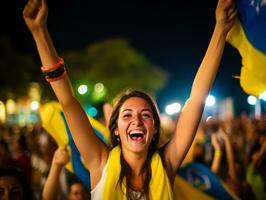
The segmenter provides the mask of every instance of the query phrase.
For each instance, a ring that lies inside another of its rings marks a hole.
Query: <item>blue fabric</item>
[[[90,191],[90,176],[89,172],[82,163],[80,154],[75,144],[68,126],[64,115],[62,111],[61,113],[60,113],[64,121],[66,127],[68,138],[69,144],[71,151],[71,160],[73,167],[74,174],[80,179],[89,191]]]
[[[208,167],[203,164],[192,162],[193,163],[189,163],[183,167],[180,168],[177,172],[177,174],[194,186],[195,188],[199,189],[204,192],[213,197],[216,199],[231,200],[235,199],[235,197],[228,191],[220,180]]]
[[[237,0],[238,17],[239,17],[240,22],[249,41],[253,46],[264,53],[266,53],[266,1],[264,0]]]

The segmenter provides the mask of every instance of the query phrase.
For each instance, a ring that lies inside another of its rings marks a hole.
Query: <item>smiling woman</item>
[[[142,92],[129,90],[120,95],[116,103],[115,101],[113,112],[110,119],[109,128],[111,135],[113,146],[121,145],[122,149],[121,160],[121,171],[119,179],[120,185],[122,187],[124,176],[127,181],[125,186],[131,190],[126,190],[127,196],[131,197],[137,195],[139,199],[143,196],[148,196],[150,179],[151,179],[151,167],[150,169],[152,155],[153,155],[157,148],[160,134],[160,120],[155,103],[153,101],[148,95]],[[145,176],[139,176],[144,172],[145,172]],[[137,169],[132,172],[131,168]],[[143,153],[148,155],[143,156]],[[140,166],[139,163],[143,163]]]
[[[173,199],[173,194],[172,189],[176,172],[181,164],[189,149],[194,138],[201,117],[205,102],[216,75],[220,62],[224,48],[226,35],[234,23],[236,12],[235,5],[233,0],[219,0],[216,10],[216,25],[208,48],[194,80],[189,100],[185,104],[180,115],[175,131],[170,141],[160,148],[157,146],[160,134],[160,119],[156,104],[149,95],[143,92],[134,90],[126,92],[119,96],[114,106],[109,124],[109,128],[112,138],[112,148],[108,147],[97,138],[89,121],[86,114],[80,104],[75,97],[65,68],[63,59],[59,57],[49,34],[47,27],[47,22],[48,9],[45,0],[29,0],[23,12],[23,16],[27,26],[31,32],[35,41],[42,63],[43,67],[41,68],[52,87],[63,109],[75,143],[89,169],[92,189],[91,194],[92,199]]]

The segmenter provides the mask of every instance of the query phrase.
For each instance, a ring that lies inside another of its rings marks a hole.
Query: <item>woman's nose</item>
[[[135,115],[133,118],[133,124],[138,125],[142,125],[143,123],[141,115]]]

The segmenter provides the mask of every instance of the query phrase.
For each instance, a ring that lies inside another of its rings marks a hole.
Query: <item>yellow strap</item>
[[[126,200],[126,195],[125,197],[126,191],[125,184],[122,184],[122,190],[121,188],[119,183],[118,183],[120,175],[121,167],[120,162],[120,158],[121,150],[119,146],[116,146],[110,153],[108,163],[107,173],[107,177],[106,182],[104,188],[103,199],[105,200],[109,199]],[[159,200],[163,199],[168,200],[172,200],[173,196],[172,191],[169,180],[165,171],[162,164],[161,159],[158,153],[155,153],[152,158],[151,166],[152,172],[152,176],[150,184],[150,199],[155,200]]]

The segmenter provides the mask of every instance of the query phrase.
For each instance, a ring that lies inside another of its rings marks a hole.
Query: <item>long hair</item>
[[[118,119],[121,106],[122,106],[127,99],[134,97],[138,97],[144,99],[149,105],[152,111],[154,122],[155,130],[157,130],[151,143],[148,148],[148,155],[143,167],[142,172],[144,176],[144,185],[141,196],[146,195],[147,199],[149,196],[149,184],[151,177],[151,160],[152,156],[156,150],[158,145],[160,134],[160,119],[158,110],[156,105],[152,98],[144,92],[136,90],[127,90],[126,92],[122,93],[115,98],[112,115],[111,114],[109,125],[109,130],[111,134],[112,147],[119,145],[119,141],[117,139],[118,136],[115,135],[115,131],[118,125],[117,124]],[[121,153],[120,161],[121,165],[121,171],[119,181],[121,187],[124,176],[126,180],[130,180],[131,175],[132,171],[130,167],[124,158],[123,153]],[[130,181],[126,181],[127,194],[126,194],[128,198],[128,190],[129,188],[133,188],[130,183]]]

